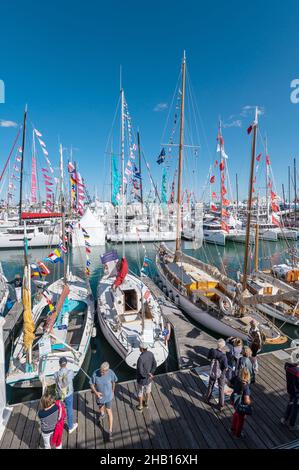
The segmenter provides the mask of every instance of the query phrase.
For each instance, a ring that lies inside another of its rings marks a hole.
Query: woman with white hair
[[[113,416],[112,409],[112,401],[114,397],[115,389],[115,385],[118,379],[115,373],[111,370],[108,362],[103,362],[100,367],[94,372],[90,381],[90,386],[96,397],[96,402],[99,407],[100,415],[100,422],[105,418],[105,409],[107,412],[109,424],[109,441],[112,441]]]

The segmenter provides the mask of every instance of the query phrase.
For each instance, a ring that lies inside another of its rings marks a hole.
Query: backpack
[[[214,380],[219,379],[222,373],[220,366],[219,360],[217,359],[213,359],[211,363],[210,374],[210,378]]]

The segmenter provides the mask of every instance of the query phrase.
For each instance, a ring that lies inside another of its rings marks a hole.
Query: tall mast
[[[125,199],[124,180],[125,175],[124,160],[124,128],[125,130],[124,121],[124,91],[121,84],[121,91],[120,89],[121,97],[121,153],[122,175],[122,255],[124,258],[125,254],[125,242],[124,238],[125,232],[125,202],[124,197]]]
[[[255,113],[255,119],[253,127],[253,133],[252,148],[251,161],[250,176],[248,197],[247,210],[247,222],[246,231],[245,248],[244,263],[243,286],[243,290],[245,290],[247,285],[248,263],[249,254],[250,232],[252,204],[252,195],[253,185],[254,169],[256,149],[256,142],[258,122],[258,109],[256,106]]]
[[[296,178],[296,158],[294,158],[294,196],[295,194],[294,201],[294,222],[296,228],[297,214],[296,216],[297,204],[297,189]]]
[[[23,128],[22,143],[22,152],[21,156],[22,156],[21,162],[20,181],[20,187],[19,208],[19,223],[21,226],[22,220],[22,202],[23,182],[24,162],[24,154],[26,137],[26,133],[27,113],[27,105],[26,103],[24,114]]]
[[[284,211],[286,211],[286,205],[285,192],[284,185],[282,182],[282,189],[283,199],[284,207]]]
[[[62,243],[64,246],[65,242],[65,206],[64,185],[64,179],[63,158],[63,151],[62,144],[60,144],[60,189],[61,195],[60,193],[61,201],[62,225]],[[67,264],[68,263],[64,262],[64,284],[68,283],[67,282]]]
[[[267,220],[267,224],[269,221],[269,193],[268,189],[269,185],[269,166],[266,161],[266,206]],[[266,159],[268,154],[267,141],[267,136],[265,136],[265,147]]]
[[[259,249],[259,198],[257,198],[257,213],[256,222],[255,241],[255,246],[254,265],[254,269],[257,273],[259,266],[259,261],[258,257]]]
[[[140,183],[140,195],[142,207],[142,213],[143,211],[143,191],[142,180],[141,175],[142,177],[141,170],[141,151],[140,138],[140,134],[138,130],[137,135],[138,151],[139,165]]]
[[[181,100],[180,123],[180,131],[179,154],[178,184],[177,193],[177,224],[176,245],[176,249],[175,258],[176,262],[179,258],[181,249],[181,203],[182,181],[183,159],[184,133],[184,118],[185,96],[185,90],[186,68],[186,56],[184,50],[182,65],[182,95]]]
[[[290,166],[288,166],[288,195],[289,211],[289,218],[290,220],[291,208],[291,198],[290,181],[291,177],[290,176]]]
[[[219,131],[218,133],[219,137],[218,144],[219,142],[220,158],[219,166],[220,178],[220,223],[222,223],[222,210],[223,206],[222,195],[222,178],[221,180],[222,173],[221,169],[222,153],[222,129],[221,118],[219,118]]]
[[[236,214],[238,217],[238,213],[239,199],[239,195],[238,180],[238,175],[236,172],[236,205],[237,205],[236,210]]]

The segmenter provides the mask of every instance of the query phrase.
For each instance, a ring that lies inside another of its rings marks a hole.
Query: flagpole
[[[182,65],[182,96],[181,101],[180,124],[180,131],[179,154],[179,169],[178,178],[177,201],[177,229],[176,240],[175,261],[179,260],[181,252],[181,200],[182,182],[183,160],[184,133],[184,117],[185,95],[185,90],[186,68],[186,56],[184,50]]]
[[[142,181],[141,164],[141,153],[140,138],[140,134],[139,129],[137,133],[138,149],[138,153],[139,165],[140,183],[140,195],[142,207],[142,214],[143,212],[143,188]]]
[[[21,156],[22,158],[21,162],[20,181],[20,187],[19,208],[19,223],[21,226],[22,220],[22,203],[23,183],[24,162],[24,153],[25,149],[26,133],[27,113],[27,103],[25,107],[23,126],[22,145],[22,152]]]
[[[120,89],[121,97],[121,152],[122,174],[122,257],[125,257],[125,238],[124,240],[125,232],[125,204],[124,197],[125,199],[124,182],[125,171],[124,168],[124,91],[121,83],[121,91]]]
[[[61,242],[64,246],[65,242],[65,207],[64,186],[64,180],[63,159],[63,150],[62,145],[61,143],[59,148],[60,152],[60,182],[61,202],[62,223],[62,240]],[[67,264],[64,259],[64,284],[68,283],[67,282]],[[66,254],[65,258],[69,255],[67,254]]]
[[[250,177],[248,194],[247,213],[246,237],[245,242],[244,266],[243,281],[243,292],[247,286],[248,264],[249,252],[250,232],[251,218],[252,204],[252,200],[253,180],[255,159],[256,149],[256,142],[258,122],[258,107],[256,107],[255,112],[255,119],[253,127],[253,132],[252,149],[251,160]]]

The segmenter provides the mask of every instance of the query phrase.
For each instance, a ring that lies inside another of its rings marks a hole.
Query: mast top
[[[186,52],[184,49],[183,54],[183,62],[185,65],[186,61]]]

